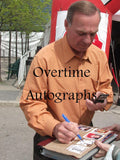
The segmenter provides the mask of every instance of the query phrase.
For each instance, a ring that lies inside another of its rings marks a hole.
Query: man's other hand
[[[86,104],[89,111],[93,111],[102,110],[100,111],[104,110],[104,106],[105,107],[107,103],[107,99],[105,99],[103,103],[94,103],[92,100],[86,99]],[[102,94],[102,93],[98,91],[96,94],[96,98],[97,97]]]
[[[105,157],[106,154],[111,146],[111,145],[103,143],[97,140],[96,139],[95,143],[100,149],[98,153],[94,156],[96,158]]]

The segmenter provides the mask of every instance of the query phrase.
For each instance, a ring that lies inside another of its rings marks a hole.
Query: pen
[[[69,123],[70,122],[68,118],[63,114],[62,113],[62,117],[63,117],[65,121]],[[77,134],[78,137],[81,141],[82,139],[80,135],[81,134]]]

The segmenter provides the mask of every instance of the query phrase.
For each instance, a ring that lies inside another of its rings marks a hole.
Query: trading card
[[[79,154],[87,149],[87,147],[79,145],[72,145],[67,148],[66,149],[71,152],[74,152]]]
[[[102,135],[94,133],[92,133],[92,132],[87,134],[83,137],[86,138],[97,139],[97,140],[101,138],[102,136]]]
[[[87,131],[86,132],[90,130],[91,129],[93,129],[89,126],[81,125],[80,124],[78,128],[83,131]]]
[[[96,129],[95,128],[94,132],[103,133],[105,134],[106,133],[110,131],[103,129],[98,129],[100,128]]]
[[[84,146],[89,147],[96,141],[93,139],[84,139],[81,141],[80,141],[76,143]]]

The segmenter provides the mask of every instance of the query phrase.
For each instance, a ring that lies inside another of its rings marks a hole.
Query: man
[[[101,143],[100,141],[97,141],[95,142],[97,146],[101,149],[95,156],[95,158],[96,158],[104,157],[105,155],[105,160],[120,160],[120,148],[119,148],[113,144],[112,145],[108,144]],[[111,126],[105,128],[105,129],[114,131],[118,136],[117,136],[116,140],[120,140],[120,125],[116,124]]]
[[[75,138],[79,131],[78,128],[78,124],[90,125],[95,111],[98,110],[108,110],[112,103],[113,94],[112,93],[112,87],[110,86],[112,78],[105,53],[98,48],[92,44],[94,38],[98,30],[98,26],[100,21],[100,12],[91,2],[87,1],[77,1],[71,5],[68,11],[67,17],[65,21],[66,35],[61,39],[48,45],[40,50],[35,56],[30,68],[23,91],[22,97],[21,98],[20,105],[25,114],[27,120],[30,127],[34,128],[37,133],[37,140],[40,136],[48,136],[57,138],[60,142],[64,143],[68,143]],[[91,100],[94,96],[98,97],[102,93],[106,93],[110,96],[102,103],[95,103]],[[71,122],[71,123],[64,122],[64,120],[62,117],[62,112],[66,115]]]

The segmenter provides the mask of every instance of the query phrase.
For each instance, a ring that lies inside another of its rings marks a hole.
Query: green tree
[[[16,31],[16,35],[18,30],[19,31],[20,31],[22,36],[23,31],[25,34],[26,32],[26,42],[29,42],[29,35],[32,31],[37,32],[44,31],[45,27],[45,24],[50,20],[51,12],[51,6],[52,0],[0,0],[0,31],[9,31],[10,33],[10,38],[11,36],[11,31]],[[9,48],[9,66],[11,57],[11,51]],[[1,72],[1,64],[0,65],[0,74]],[[9,47],[10,49],[11,45],[9,42]],[[17,48],[17,43],[16,44],[16,50]],[[1,73],[0,75],[0,80],[1,78]],[[1,40],[1,35],[0,34],[0,38]],[[11,38],[9,41],[11,42]],[[1,45],[0,44],[0,49],[1,47]],[[29,50],[29,45],[28,48]],[[17,34],[16,37],[17,38]],[[17,41],[17,39],[15,40]],[[17,50],[16,53],[17,54]],[[1,58],[1,54],[0,56]],[[15,56],[17,57],[17,55]],[[1,59],[0,61],[1,62]],[[1,43],[1,41],[0,42]]]
[[[3,0],[1,1],[0,2],[0,30],[16,30],[16,28],[20,31],[28,32],[30,33],[32,31],[43,31],[44,29],[45,24],[50,20],[51,2],[53,1],[49,0],[11,0]]]

